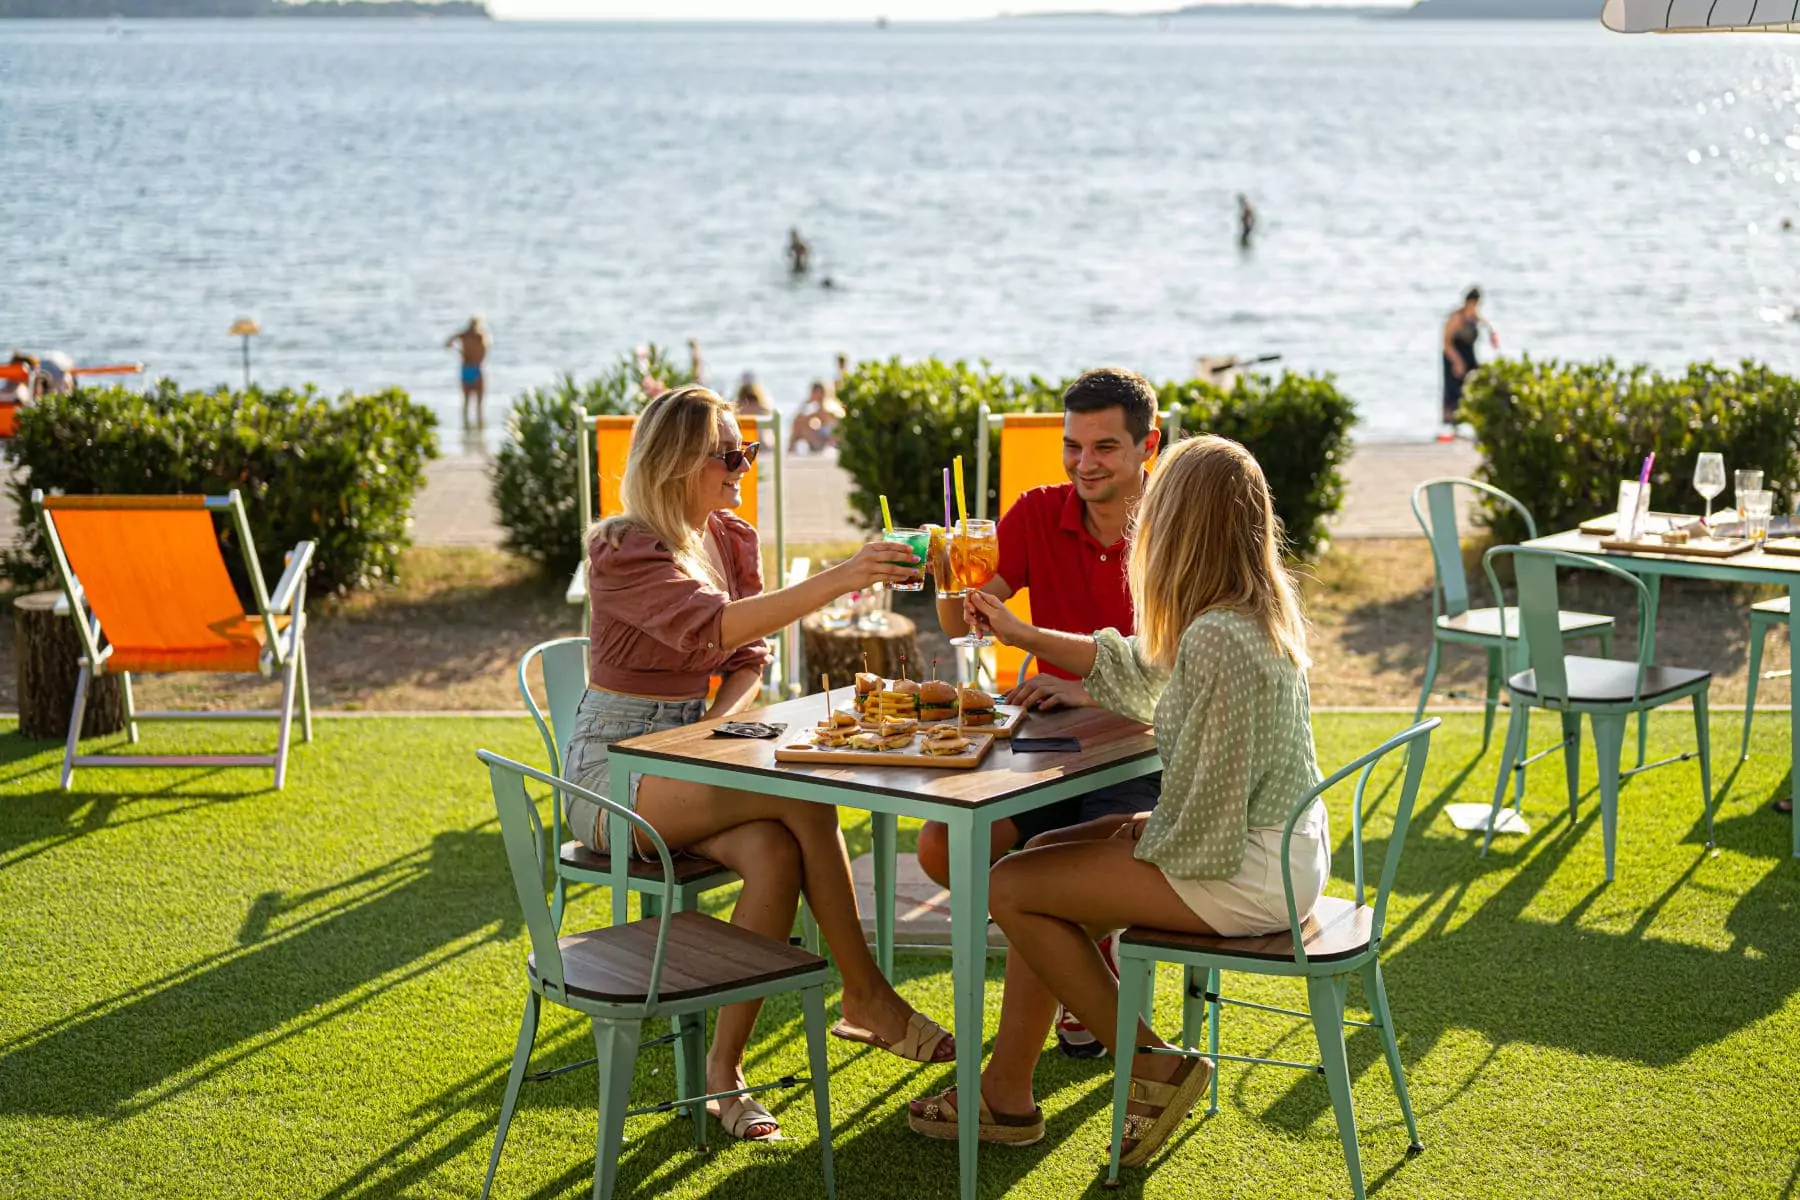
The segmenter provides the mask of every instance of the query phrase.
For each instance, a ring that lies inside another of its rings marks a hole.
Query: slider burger
[[[974,689],[964,688],[959,690],[962,710],[962,725],[969,726],[992,725],[996,719],[994,698],[990,694]]]
[[[879,734],[872,732],[859,732],[848,737],[846,743],[851,749],[866,750],[879,750],[883,748],[883,740]]]
[[[881,721],[878,732],[883,740],[884,747],[891,749],[901,749],[909,745],[918,727],[917,720],[888,718]]]
[[[958,733],[955,727],[950,725],[938,725],[927,731],[922,747],[927,755],[948,756],[959,754],[968,749],[970,742]]]
[[[957,688],[948,682],[932,681],[921,685],[919,693],[920,719],[927,722],[939,722],[953,720],[955,715]]]
[[[864,711],[871,697],[882,692],[885,682],[881,676],[866,672],[855,674],[855,707],[859,713]]]
[[[813,735],[815,744],[822,746],[841,746],[845,744],[849,736],[860,729],[855,715],[840,710],[832,713],[830,721],[819,723]]]

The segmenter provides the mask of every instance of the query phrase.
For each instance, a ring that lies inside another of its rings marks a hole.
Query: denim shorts
[[[706,700],[662,701],[619,694],[591,688],[585,692],[577,711],[575,730],[563,752],[563,777],[575,784],[612,799],[609,747],[613,742],[695,723],[705,715]],[[586,800],[570,797],[566,816],[571,833],[584,845],[599,852],[606,852],[605,822],[598,821],[601,809]],[[642,773],[631,773],[630,794],[623,802],[633,810]]]

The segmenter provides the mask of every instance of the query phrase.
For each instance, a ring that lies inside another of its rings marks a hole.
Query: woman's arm
[[[724,607],[721,624],[721,643],[729,647],[741,646],[776,632],[848,592],[863,589],[878,581],[897,582],[911,578],[919,564],[909,547],[898,543],[872,542],[861,548],[855,557],[789,587],[730,602]]]
[[[1085,677],[1093,671],[1096,653],[1094,637],[1038,628],[1021,620],[1009,611],[1002,601],[986,591],[968,593],[973,605],[996,637],[1005,644],[1018,647],[1079,677]]]
[[[707,718],[731,716],[753,706],[760,693],[762,678],[761,671],[751,666],[735,670],[724,677],[706,713]]]

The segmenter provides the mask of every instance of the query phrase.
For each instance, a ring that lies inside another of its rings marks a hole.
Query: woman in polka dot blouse
[[[1139,632],[1131,638],[1109,629],[1089,637],[1034,628],[986,596],[975,596],[996,637],[1084,677],[1097,704],[1154,724],[1164,768],[1163,798],[1157,810],[1009,856],[992,873],[990,909],[1011,944],[1001,1027],[982,1080],[982,1138],[1018,1144],[1042,1137],[1043,1118],[1033,1099],[1032,1073],[1060,1001],[1116,1054],[1117,985],[1087,932],[1139,924],[1195,934],[1260,935],[1288,929],[1280,860],[1281,827],[1319,777],[1310,725],[1305,624],[1293,579],[1281,561],[1281,532],[1262,471],[1250,452],[1236,442],[1211,436],[1192,438],[1166,453],[1150,479],[1133,534],[1129,576]],[[1212,1076],[1209,1060],[1137,1053],[1124,1162],[1140,1166],[1159,1148]],[[1303,920],[1330,876],[1325,808],[1316,800],[1297,822],[1290,850],[1293,885]],[[920,1133],[955,1138],[955,1091],[912,1103],[909,1123]],[[1140,1024],[1137,1046],[1170,1045]]]

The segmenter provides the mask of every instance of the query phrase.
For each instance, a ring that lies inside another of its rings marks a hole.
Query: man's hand
[[[1012,690],[1006,697],[1006,703],[1043,711],[1094,706],[1094,701],[1082,682],[1040,673],[1029,678]]]

